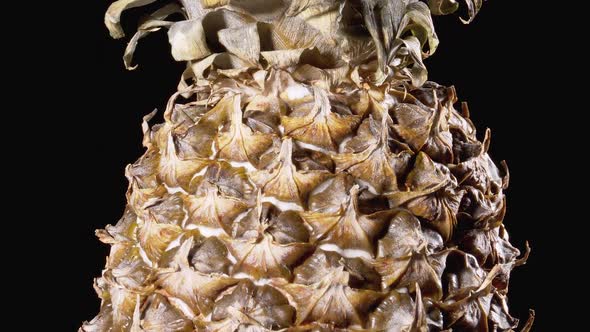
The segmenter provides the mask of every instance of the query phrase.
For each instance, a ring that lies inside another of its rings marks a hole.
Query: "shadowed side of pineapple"
[[[504,191],[510,178],[504,162],[498,167],[488,155],[489,131],[479,141],[466,104],[456,108],[456,90],[429,81],[423,60],[434,53],[439,43],[431,16],[455,13],[461,5],[454,0],[269,0],[185,0],[166,3],[143,19],[125,49],[124,64],[134,70],[133,55],[141,37],[166,29],[174,60],[187,62],[176,92],[169,100],[162,124],[149,124],[154,113],[146,116],[142,125],[146,154],[125,169],[128,180],[127,207],[119,222],[96,232],[100,240],[112,246],[103,274],[95,280],[95,288],[102,302],[98,316],[82,325],[79,331],[364,331],[515,331],[520,321],[510,315],[506,301],[511,270],[527,261],[529,247],[523,253],[509,243],[508,233],[502,223],[506,208]],[[120,17],[128,9],[152,4],[155,0],[117,0],[109,7],[104,20],[113,38],[124,38]],[[468,24],[481,8],[482,0],[465,0]],[[533,314],[519,326],[521,331],[530,331],[534,318]]]

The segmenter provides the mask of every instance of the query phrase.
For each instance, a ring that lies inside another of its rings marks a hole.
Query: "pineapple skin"
[[[513,331],[520,322],[508,313],[507,294],[511,269],[527,262],[529,247],[523,255],[511,244],[502,222],[506,208],[504,193],[510,179],[504,162],[499,170],[487,153],[490,142],[489,130],[479,142],[465,103],[457,111],[455,90],[426,80],[422,61],[424,44],[433,52],[438,42],[430,22],[419,17],[451,12],[442,1],[393,1],[386,5],[378,1],[287,1],[282,10],[260,13],[260,4],[237,1],[190,1],[165,6],[141,24],[123,58],[129,68],[137,40],[157,27],[167,27],[174,58],[188,63],[177,93],[171,97],[164,114],[165,123],[149,126],[153,113],[143,118],[145,155],[125,170],[129,183],[126,211],[117,224],[96,232],[101,241],[112,246],[104,271],[93,286],[102,301],[100,313],[90,322],[84,322],[79,331],[380,331]],[[372,33],[371,24],[393,13],[400,16],[393,30],[403,31],[424,23],[425,39],[398,34],[393,43]],[[351,30],[360,18],[371,34],[367,41],[331,34],[329,17],[337,12]],[[123,10],[154,1],[120,0],[110,7],[105,20],[114,38],[123,36],[117,20]],[[159,23],[182,8],[187,19],[170,25]],[[470,21],[482,3],[470,1]],[[529,331],[533,322],[533,314],[521,330]],[[411,55],[419,46],[420,59]]]

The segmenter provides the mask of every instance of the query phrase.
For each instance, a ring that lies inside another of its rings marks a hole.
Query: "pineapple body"
[[[81,327],[81,331],[265,331],[277,330],[312,331],[355,330],[400,331],[511,331],[519,322],[507,312],[506,295],[511,268],[524,262],[509,240],[502,223],[505,210],[504,191],[508,183],[508,170],[497,168],[488,155],[489,133],[479,142],[465,106],[457,111],[455,89],[424,81],[420,60],[411,56],[413,37],[397,36],[397,46],[383,42],[389,62],[379,55],[379,39],[340,40],[324,31],[319,19],[340,13],[339,23],[347,17],[352,28],[359,14],[370,27],[367,10],[379,11],[365,2],[295,1],[284,7],[282,16],[260,11],[255,2],[184,1],[184,11],[189,19],[170,25],[169,34],[174,58],[188,61],[187,73],[165,110],[165,122],[150,127],[148,115],[143,123],[145,154],[125,170],[129,183],[127,209],[118,224],[96,232],[101,241],[112,245],[105,269],[94,285],[103,303],[99,315]],[[416,14],[430,13],[424,2],[399,0],[397,31],[418,21]],[[180,7],[170,7],[151,16],[160,20]],[[435,47],[433,31],[420,44]],[[139,29],[145,32],[157,22],[148,19]],[[318,30],[312,42],[304,28]],[[119,7],[134,1],[118,1]],[[117,17],[110,10],[107,19]]]

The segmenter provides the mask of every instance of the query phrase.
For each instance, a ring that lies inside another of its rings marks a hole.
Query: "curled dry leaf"
[[[123,58],[126,69],[133,70],[137,68],[137,66],[132,66],[133,55],[140,39],[151,33],[159,30],[163,27],[169,27],[174,23],[164,20],[169,16],[178,13],[182,13],[181,8],[176,4],[172,3],[164,6],[153,13],[139,25],[137,31],[130,40],[125,50]]]
[[[460,7],[459,3],[455,0],[429,0],[428,3],[430,9],[434,15],[445,15],[453,13],[457,11]],[[462,23],[471,23],[481,8],[484,0],[464,0],[467,7],[468,16],[467,20],[461,18]]]
[[[202,59],[212,53],[207,45],[205,31],[204,31],[202,19],[194,19],[177,22],[171,25],[168,32],[168,36],[171,47],[172,56],[178,61],[185,61]]]
[[[105,24],[109,30],[110,34],[113,38],[121,38],[125,35],[120,24],[121,16],[122,12],[128,9],[139,7],[147,5],[156,1],[157,0],[119,0],[112,3],[107,10],[104,20]]]
[[[392,74],[405,76],[410,79],[413,86],[421,86],[426,80],[426,68],[422,62],[422,46],[428,42],[429,48],[429,53],[434,53],[438,44],[438,39],[435,33],[429,10],[425,4],[416,0],[393,1],[373,0],[362,0],[361,4],[364,23],[375,45],[379,64],[374,79],[377,85],[381,85]]]

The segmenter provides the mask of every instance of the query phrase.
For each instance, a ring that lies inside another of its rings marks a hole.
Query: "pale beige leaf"
[[[254,64],[258,63],[260,52],[260,42],[256,24],[248,24],[238,28],[228,28],[219,30],[218,35],[220,43],[230,52],[236,55],[244,60]]]
[[[170,28],[168,32],[168,36],[171,47],[172,54],[175,60],[180,61],[186,61],[202,59],[212,53],[208,48],[201,19],[193,19],[174,23]]]
[[[128,9],[142,6],[147,5],[156,1],[157,0],[119,0],[112,3],[107,10],[105,16],[104,21],[112,37],[117,39],[122,37],[125,35],[120,24],[121,16],[122,12]]]

